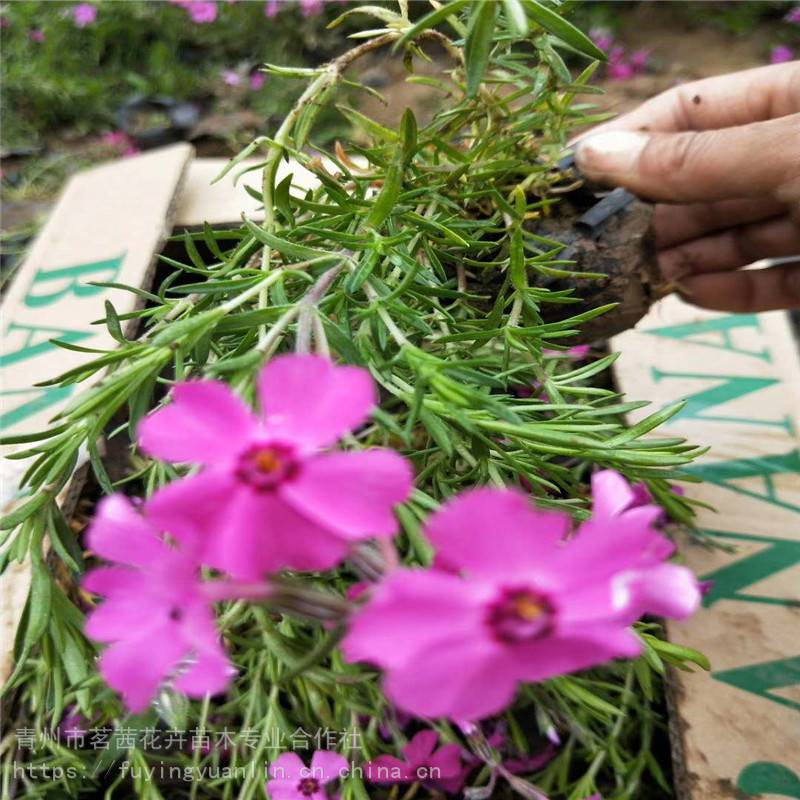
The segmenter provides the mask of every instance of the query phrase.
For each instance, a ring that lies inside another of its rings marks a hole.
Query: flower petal
[[[518,645],[508,649],[506,657],[509,661],[507,668],[515,670],[519,681],[535,682],[606,663],[618,657],[629,658],[637,656],[641,651],[641,642],[630,629],[608,625],[604,626],[596,625],[589,630],[584,627],[565,633]]]
[[[636,493],[623,476],[614,470],[603,470],[592,474],[591,483],[593,503],[593,517],[606,519],[617,516],[633,505],[637,499]]]
[[[232,473],[225,469],[208,468],[195,475],[174,481],[164,486],[151,496],[145,506],[148,519],[159,529],[167,532],[179,541],[184,551],[195,553],[202,550],[208,537],[214,536],[226,513],[227,505],[238,486]]]
[[[462,751],[460,746],[453,743],[449,743],[441,746],[430,758],[427,765],[432,769],[437,769],[439,773],[439,777],[435,779],[437,781],[455,777],[460,775],[461,771],[461,755]]]
[[[111,561],[145,567],[159,562],[167,548],[156,531],[126,497],[120,494],[113,494],[99,501],[94,519],[91,524],[87,536],[88,547],[99,555]]]
[[[269,775],[278,782],[285,780],[295,780],[299,779],[303,770],[305,770],[305,766],[301,758],[295,752],[284,752],[269,765]]]
[[[364,765],[364,773],[369,781],[376,783],[392,783],[411,782],[416,780],[415,772],[409,764],[391,755],[381,755]]]
[[[324,454],[307,460],[303,465],[297,478],[282,485],[280,493],[303,515],[317,521],[321,526],[349,539],[359,539],[379,535],[393,535],[399,527],[392,507],[407,498],[412,486],[412,475],[409,463],[394,451],[383,449],[373,449],[357,452]]]
[[[137,434],[140,448],[150,455],[167,461],[209,464],[227,460],[242,451],[257,429],[256,419],[248,407],[222,382],[205,380],[179,383],[173,388],[170,403],[147,416],[139,424]]]
[[[447,503],[429,519],[426,529],[427,534],[437,551],[437,565],[456,571],[464,570],[469,575],[494,578],[514,579],[516,575],[533,581],[538,575],[540,584],[546,584],[549,578],[545,570],[547,563],[557,552],[559,544],[567,533],[569,522],[567,515],[541,511],[532,507],[524,495],[515,491],[483,488],[465,492]]]
[[[126,595],[138,590],[147,580],[141,571],[122,566],[110,566],[93,569],[84,576],[81,582],[83,589],[97,595],[112,596],[116,594]]]
[[[213,695],[222,692],[230,683],[232,677],[235,672],[223,649],[218,646],[203,649],[195,654],[193,663],[175,680],[174,685],[177,690],[193,697],[202,697],[207,694]]]
[[[98,641],[108,642],[128,638],[132,635],[143,635],[148,629],[165,624],[168,620],[168,608],[147,592],[146,576],[142,575],[135,594],[122,595],[106,600],[89,615],[85,623],[85,630],[88,636]]]
[[[660,564],[649,568],[621,573],[613,578],[614,588],[621,587],[628,597],[624,617],[627,622],[632,622],[646,613],[676,619],[685,619],[697,611],[701,602],[701,591],[697,580],[692,571],[684,567],[672,564]]]
[[[267,795],[270,800],[308,800],[297,788],[298,780],[273,779],[267,782]]]
[[[165,625],[142,636],[120,641],[110,646],[101,656],[99,664],[101,673],[108,684],[122,693],[125,703],[129,710],[135,713],[146,709],[163,681],[174,668],[185,653],[185,648],[180,638],[173,635],[173,627]]]
[[[507,707],[513,699],[517,681],[513,664],[500,656],[502,648],[488,637],[476,635],[469,638],[461,637],[443,641],[435,650],[426,651],[423,657],[387,671],[383,685],[387,697],[400,708],[422,717],[443,717],[453,720],[476,720],[498,713]]]
[[[402,752],[405,758],[411,766],[417,766],[422,764],[426,764],[433,752],[438,742],[439,737],[437,732],[432,730],[422,730],[416,734],[406,746],[402,748]]]
[[[232,577],[243,580],[260,580],[265,573],[287,568],[302,570],[318,570],[333,567],[346,556],[348,549],[346,542],[298,512],[274,492],[259,493],[247,487],[235,488],[224,506],[224,513],[218,517],[216,527],[204,541],[203,558],[206,563],[229,573]]]
[[[366,661],[385,667],[414,662],[418,656],[426,662],[428,650],[440,650],[439,643],[457,636],[472,637],[482,630],[483,609],[481,592],[457,576],[446,573],[423,570],[397,569],[376,586],[368,603],[355,613],[351,620],[348,633],[342,643],[342,650],[349,661]]]
[[[314,753],[311,763],[311,769],[313,777],[317,778],[321,784],[325,784],[343,777],[349,769],[349,765],[347,759],[342,755],[332,751],[324,750],[319,750]]]
[[[258,379],[258,388],[264,420],[270,432],[311,449],[317,449],[330,445],[363,423],[377,403],[377,393],[371,377],[365,369],[349,366],[336,366],[328,358],[312,355],[284,355],[272,359],[262,371]]]

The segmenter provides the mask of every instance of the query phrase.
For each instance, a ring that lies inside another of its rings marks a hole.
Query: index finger
[[[783,117],[800,111],[800,60],[787,63],[761,67],[704,79],[676,86],[652,98],[630,112],[581,134],[578,138],[607,130],[633,130],[667,132],[719,129]]]

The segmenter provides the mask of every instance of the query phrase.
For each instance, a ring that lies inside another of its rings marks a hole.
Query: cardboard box
[[[633,398],[653,401],[654,406],[631,415],[632,424],[659,407],[683,398],[688,401],[683,411],[659,429],[659,436],[681,436],[712,449],[688,470],[704,479],[702,484],[685,484],[687,495],[712,505],[716,512],[698,508],[697,525],[718,547],[710,548],[687,538],[680,543],[685,562],[703,579],[714,581],[699,613],[687,621],[668,623],[669,639],[701,650],[710,660],[713,671],[671,674],[672,725],[677,787],[681,800],[732,800],[743,797],[800,798],[800,362],[787,315],[782,312],[737,315],[703,311],[671,297],[655,306],[636,328],[613,339],[612,348],[621,354],[615,366],[618,383]]]

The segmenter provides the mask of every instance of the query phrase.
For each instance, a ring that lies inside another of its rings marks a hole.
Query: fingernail
[[[647,134],[630,131],[608,131],[581,139],[577,144],[575,156],[579,168],[584,172],[591,175],[600,175],[626,173],[634,169],[639,157],[649,138]]]

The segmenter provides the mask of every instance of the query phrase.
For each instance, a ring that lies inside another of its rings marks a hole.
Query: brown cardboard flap
[[[614,367],[620,388],[634,399],[648,399],[658,408],[679,399],[688,399],[686,408],[659,430],[662,436],[682,436],[712,449],[691,469],[706,482],[685,485],[687,495],[713,505],[717,512],[698,509],[697,525],[721,545],[734,548],[733,553],[683,541],[681,553],[700,577],[715,581],[700,612],[688,621],[668,624],[670,640],[702,650],[712,662],[712,672],[677,673],[672,676],[678,796],[695,800],[732,800],[744,797],[800,797],[800,438],[800,363],[787,316],[780,311],[759,315],[733,315],[699,310],[672,296],[656,305],[638,327],[615,338],[611,346],[622,354]],[[632,424],[655,409],[651,407],[630,415]]]
[[[104,300],[110,300],[120,314],[134,310],[138,298],[128,291],[90,286],[91,281],[115,282],[143,288],[148,285],[156,257],[171,230],[175,196],[193,151],[189,144],[176,145],[99,166],[72,177],[44,227],[30,249],[0,307],[2,330],[0,352],[3,380],[0,395],[0,430],[6,435],[27,433],[46,429],[49,420],[84,386],[38,388],[33,385],[87,361],[90,356],[56,347],[49,340],[56,339],[94,348],[112,348],[115,342],[104,326],[90,323],[104,316]],[[0,684],[9,675],[14,634],[27,594],[29,572],[27,564],[12,564],[2,577],[0,587]],[[20,478],[28,463],[0,460],[0,504],[5,511],[14,502]],[[19,447],[2,448],[3,457]]]

